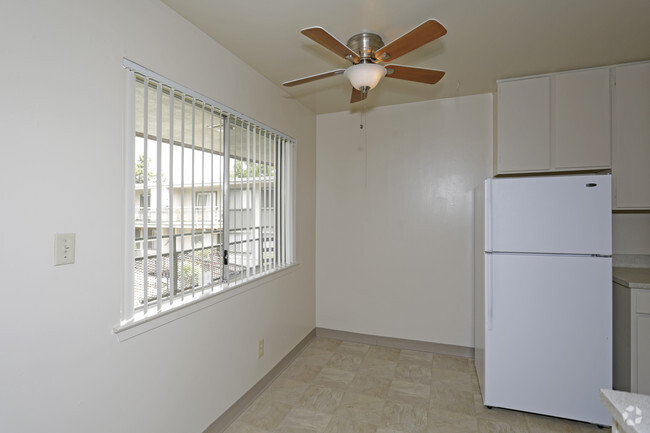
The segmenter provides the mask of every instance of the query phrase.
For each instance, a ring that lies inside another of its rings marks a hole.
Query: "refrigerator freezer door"
[[[483,391],[484,405],[501,407],[606,425],[610,424],[610,416],[599,400],[599,390],[603,388],[612,389],[612,338],[611,259],[599,257],[537,255],[492,254],[491,291],[486,290],[486,304],[491,305],[492,327],[485,330],[485,382]]]
[[[485,236],[489,244],[486,250],[504,252],[586,254],[611,255],[611,176],[606,175],[564,176],[492,179],[487,181],[491,201],[486,212],[486,229],[491,231]]]

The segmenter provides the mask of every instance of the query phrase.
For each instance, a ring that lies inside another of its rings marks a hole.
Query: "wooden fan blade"
[[[311,27],[301,30],[301,33],[328,49],[341,57],[351,60],[354,64],[360,60],[360,56],[321,27]]]
[[[361,101],[366,99],[367,97],[367,93],[364,93],[360,91],[353,87],[350,102],[353,103]]]
[[[435,84],[440,81],[445,74],[444,71],[398,65],[386,65],[387,73],[386,77],[406,80],[430,84]]]
[[[321,79],[326,78],[332,76],[343,74],[345,71],[345,69],[339,69],[323,73],[310,76],[295,80],[289,81],[283,83],[284,86],[290,87]]]
[[[437,20],[430,19],[397,39],[381,48],[375,52],[375,58],[381,61],[388,60],[393,60],[417,48],[446,34],[447,30]]]

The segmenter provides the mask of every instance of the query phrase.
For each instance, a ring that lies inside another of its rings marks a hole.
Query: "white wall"
[[[378,108],[366,114],[366,129],[359,129],[364,115],[346,112],[318,115],[317,120],[317,262],[316,285],[317,327],[408,339],[473,347],[473,214],[472,189],[484,179],[491,176],[492,154],[492,96],[488,94]]]
[[[6,3],[0,16],[2,104],[1,237],[2,301],[0,305],[0,432],[201,432],[271,368],[315,326],[315,116],[226,50],[156,0],[45,0]],[[119,321],[124,264],[123,129],[125,98],[125,75],[120,62],[124,56],[298,139],[298,266],[294,272],[120,344],[111,330]],[[76,232],[76,264],[53,267],[53,239],[57,232]],[[266,356],[257,360],[257,339],[265,338]]]

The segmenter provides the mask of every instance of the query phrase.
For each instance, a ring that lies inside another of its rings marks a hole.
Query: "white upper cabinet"
[[[614,67],[615,85],[613,95],[613,164],[612,168],[614,209],[650,209],[650,62],[633,64]]]
[[[550,169],[550,142],[551,138],[550,121],[551,79],[547,76],[543,77],[518,80],[498,83],[498,150],[497,155],[499,173],[527,171],[545,171]]]
[[[553,153],[553,168],[560,169],[610,168],[611,164],[610,99],[610,73],[609,68],[600,68],[554,75],[553,104],[552,108],[554,131],[554,139],[552,143]]]
[[[584,70],[502,81],[498,81],[497,150],[497,174],[605,169],[611,167],[610,96],[610,71],[608,67]]]

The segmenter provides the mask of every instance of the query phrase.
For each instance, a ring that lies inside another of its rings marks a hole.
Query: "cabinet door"
[[[631,358],[632,354],[632,349],[631,344],[637,343],[632,341],[631,330],[631,320],[635,320],[635,313],[631,311],[631,291],[629,288],[614,282],[613,287],[613,389],[621,391],[631,392],[632,368]]]
[[[637,393],[646,394],[650,395],[650,315],[645,315],[637,314],[637,338],[636,342],[637,346]]]
[[[541,77],[498,83],[498,116],[497,169],[498,173],[546,171],[550,169],[550,77]]]
[[[554,89],[553,117],[554,127],[553,166],[557,169],[605,168],[611,166],[610,111],[610,75],[609,68],[602,68],[559,74],[555,76]]]
[[[614,207],[618,209],[638,209],[643,208],[650,209],[650,63],[644,63],[617,67],[615,71],[613,139],[613,169]]]

